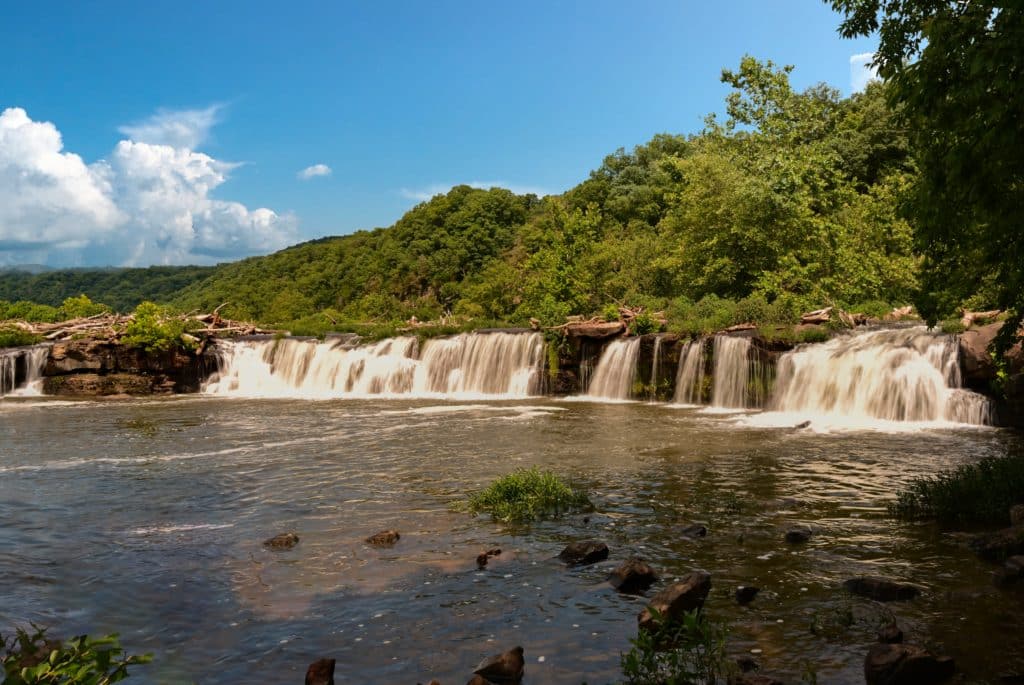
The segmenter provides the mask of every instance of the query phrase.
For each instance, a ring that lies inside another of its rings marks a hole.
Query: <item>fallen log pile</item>
[[[6,326],[11,326],[38,336],[47,341],[57,342],[77,338],[88,338],[105,340],[116,342],[124,335],[128,327],[135,319],[133,314],[124,315],[106,312],[100,314],[52,323],[17,321],[2,322]],[[212,337],[231,337],[251,335],[274,334],[281,331],[261,328],[250,322],[233,321],[219,316],[219,307],[211,313],[205,314],[194,313],[166,316],[160,322],[182,321],[184,333],[196,340]]]

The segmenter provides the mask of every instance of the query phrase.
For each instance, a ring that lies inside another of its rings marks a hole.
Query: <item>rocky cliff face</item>
[[[71,396],[147,395],[197,392],[204,377],[212,370],[214,361],[205,354],[175,350],[162,353],[150,353],[111,341],[82,339],[55,343],[51,349],[43,373],[43,392],[50,395]]]
[[[964,386],[984,394],[995,395],[997,406],[997,418],[1000,425],[1024,428],[1024,352],[1020,343],[1012,347],[1006,354],[1001,369],[988,348],[1004,324],[1000,322],[969,329],[960,335],[960,352]]]

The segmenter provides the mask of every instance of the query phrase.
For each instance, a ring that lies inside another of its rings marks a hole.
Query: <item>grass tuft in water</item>
[[[903,520],[934,520],[944,526],[975,525],[1007,525],[1010,506],[1024,501],[1024,456],[990,457],[972,464],[966,464],[935,476],[917,478],[905,489],[899,492],[897,501],[890,506],[890,513]]]
[[[726,682],[735,669],[727,660],[725,651],[726,627],[712,622],[700,611],[687,612],[677,621],[669,621],[651,607],[655,620],[655,631],[640,630],[636,638],[630,640],[633,649],[620,655],[620,665],[628,685],[684,685]]]
[[[496,480],[486,489],[472,496],[464,507],[472,513],[488,512],[494,519],[505,522],[525,522],[538,519],[558,517],[563,514],[592,508],[591,503],[584,492],[571,486],[554,473],[533,468],[520,469]]]

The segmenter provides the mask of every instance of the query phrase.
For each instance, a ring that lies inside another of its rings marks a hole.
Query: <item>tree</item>
[[[990,301],[982,303],[1006,309],[1011,315],[997,343],[1003,348],[1011,343],[1024,315],[1024,129],[1021,125],[1024,106],[1024,4],[1002,0],[883,0],[831,0],[832,8],[846,15],[839,30],[844,37],[865,36],[878,32],[880,43],[873,64],[888,83],[890,104],[908,129],[921,171],[914,188],[911,212],[917,228],[917,246],[924,257],[921,292],[917,299],[918,309],[931,322],[950,313],[952,308],[979,293]]]

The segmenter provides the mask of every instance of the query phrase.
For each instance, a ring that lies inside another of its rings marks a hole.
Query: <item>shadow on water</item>
[[[1020,447],[1018,437],[1002,431],[956,429],[822,434],[737,425],[737,417],[648,405],[529,400],[505,403],[234,401],[192,399],[141,403],[7,403],[0,410],[0,597],[0,628],[36,620],[65,634],[119,631],[130,650],[156,652],[154,665],[136,671],[139,682],[299,682],[307,663],[324,655],[338,659],[338,682],[381,680],[464,682],[479,659],[520,643],[526,648],[529,683],[611,682],[620,678],[618,653],[628,649],[644,599],[619,596],[604,582],[610,569],[633,553],[661,569],[664,582],[700,567],[714,576],[707,612],[730,626],[729,650],[736,654],[757,650],[766,669],[793,682],[813,663],[821,683],[861,683],[863,657],[880,622],[896,617],[910,639],[954,656],[969,678],[983,679],[1024,666],[1019,634],[1024,625],[1024,595],[991,586],[988,567],[929,526],[898,524],[887,517],[885,506],[911,477]],[[453,510],[452,504],[511,469],[534,465],[554,470],[589,489],[596,512],[514,528]],[[848,596],[839,588],[844,579],[865,572],[916,582],[926,590],[916,601],[884,606]],[[567,569],[554,559],[566,542],[591,537],[608,542],[612,557],[597,565]],[[294,550],[272,553],[260,543],[289,529],[302,537]],[[403,534],[394,548],[372,549],[363,538],[388,527]],[[811,541],[797,547],[783,542],[784,530],[797,523],[813,527]],[[739,607],[731,596],[739,585],[757,585],[762,591],[750,606]],[[475,563],[477,553],[496,546],[504,551],[481,570]],[[704,538],[687,530],[694,523],[707,527]]]

